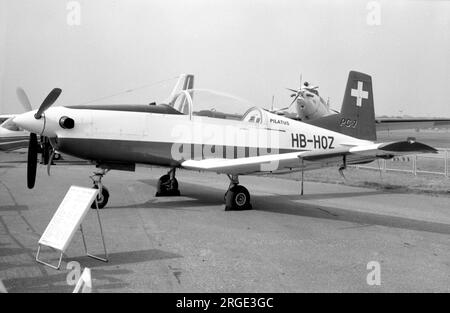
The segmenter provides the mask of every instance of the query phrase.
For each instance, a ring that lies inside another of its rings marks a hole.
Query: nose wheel
[[[93,188],[95,189],[99,189],[99,192],[97,196],[97,204],[99,209],[103,209],[107,204],[109,199],[109,193],[108,189],[104,186],[103,187],[102,180],[103,176],[105,176],[108,171],[109,170],[102,169],[102,171],[97,173],[93,173],[95,174],[89,177],[93,180]],[[96,209],[97,207],[95,202],[93,202],[91,206],[92,209]]]
[[[180,196],[180,192],[178,188],[178,182],[176,178],[175,177],[175,173],[176,169],[174,168],[168,172],[168,174],[161,176],[158,181],[157,186],[157,191],[155,196],[157,197],[168,196]]]
[[[99,209],[103,209],[107,204],[109,199],[109,192],[107,188],[103,186],[101,188],[98,186],[94,185],[94,187],[92,188],[99,189],[100,189],[99,193],[97,197],[97,201],[98,207]],[[91,206],[92,209],[96,209],[95,201]]]
[[[250,195],[247,189],[243,186],[239,185],[238,176],[236,175],[227,175],[230,179],[230,185],[228,190],[225,194],[224,198],[225,202],[225,211],[236,210],[251,210],[252,206],[250,202]]]

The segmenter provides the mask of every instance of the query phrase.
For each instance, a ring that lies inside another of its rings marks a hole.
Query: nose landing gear
[[[157,197],[168,196],[180,196],[180,192],[178,188],[178,182],[176,178],[175,177],[176,168],[172,168],[167,174],[160,177],[157,184],[157,191],[155,196]]]
[[[225,211],[234,210],[251,210],[252,206],[250,202],[250,195],[247,189],[243,186],[239,185],[238,175],[226,175],[230,178],[230,183],[228,191],[224,194],[225,207]]]
[[[105,207],[108,202],[109,198],[109,192],[107,188],[103,186],[102,181],[103,176],[110,170],[106,169],[103,169],[99,172],[93,174],[95,175],[90,176],[93,182],[93,188],[98,189],[99,189],[99,193],[97,197],[97,204],[99,209],[101,209]],[[96,208],[96,205],[94,201],[91,206],[92,210]]]

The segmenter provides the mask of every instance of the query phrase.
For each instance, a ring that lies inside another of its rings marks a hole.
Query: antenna
[[[271,109],[272,113],[274,109],[274,97],[276,96],[272,95],[272,100]]]

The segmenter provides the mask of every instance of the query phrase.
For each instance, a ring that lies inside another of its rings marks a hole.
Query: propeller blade
[[[282,111],[286,110],[290,108],[290,106],[282,108],[281,108],[274,111],[272,111],[278,114],[281,110]]]
[[[293,104],[296,102],[300,95],[300,93],[298,93],[296,97],[294,99],[289,106],[290,108],[292,105]]]
[[[57,100],[60,95],[62,91],[60,88],[54,88],[48,95],[43,102],[35,115],[36,120],[41,118],[43,113]]]
[[[38,145],[37,135],[33,133],[30,133],[29,144],[28,152],[27,165],[27,185],[29,189],[33,189],[35,184],[36,177],[37,163]]]
[[[298,90],[291,89],[289,88],[285,88],[288,90],[292,92],[297,93],[300,91]]]
[[[20,103],[21,103],[25,110],[25,112],[31,111],[32,109],[31,103],[25,91],[20,87],[19,86],[16,90],[16,93],[18,97]]]

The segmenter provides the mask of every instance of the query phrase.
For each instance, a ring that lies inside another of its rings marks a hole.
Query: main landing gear
[[[250,202],[250,195],[247,189],[239,184],[238,175],[227,175],[230,180],[229,190],[224,194],[225,206],[225,211],[234,210],[249,210],[253,208]]]
[[[90,176],[93,182],[93,188],[98,189],[99,189],[99,192],[97,198],[97,204],[99,209],[101,209],[105,207],[108,202],[109,198],[109,192],[107,188],[103,186],[102,181],[103,176],[110,170],[106,169],[103,169],[99,172],[93,174],[95,175]],[[91,206],[92,209],[96,209],[96,205],[94,201]]]
[[[343,163],[338,170],[339,172],[339,173],[344,180],[346,180],[346,178],[344,174],[344,170],[348,169],[347,168],[347,158],[345,154],[343,157]]]
[[[178,182],[176,178],[175,177],[176,168],[172,168],[167,174],[160,177],[157,184],[157,191],[155,196],[157,197],[166,196],[180,196],[180,192],[178,188]]]

